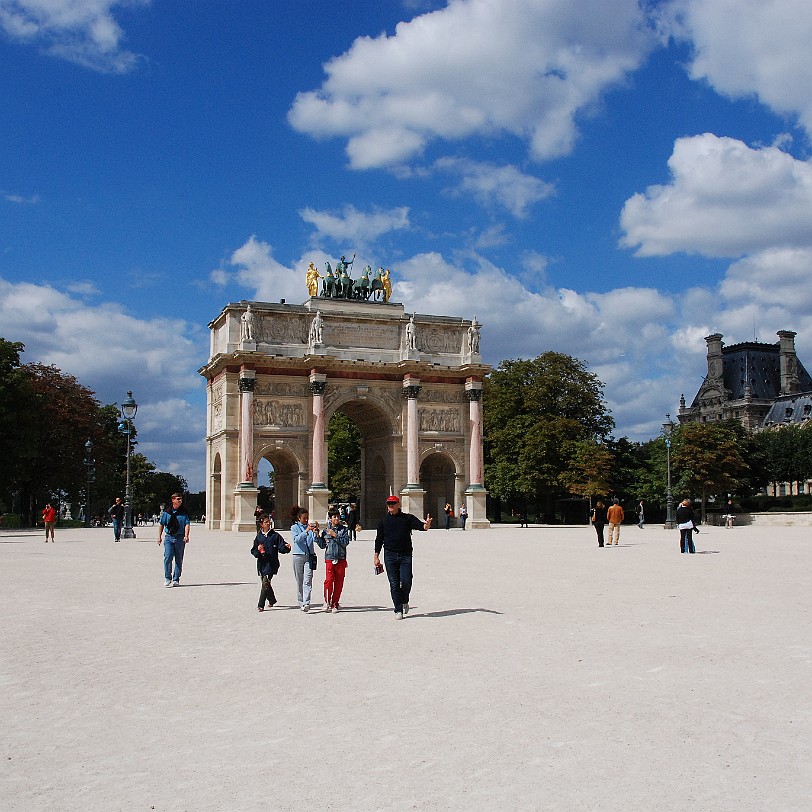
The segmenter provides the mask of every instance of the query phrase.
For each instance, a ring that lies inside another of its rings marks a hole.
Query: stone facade
[[[479,325],[464,319],[405,313],[402,304],[312,298],[301,305],[250,302],[230,303],[210,325],[210,359],[200,372],[207,380],[207,523],[212,529],[253,530],[257,492],[256,471],[263,457],[273,466],[278,514],[284,515],[293,504],[306,505],[314,516],[323,516],[329,501],[327,461],[327,428],[331,415],[340,410],[355,422],[362,436],[362,465],[361,522],[366,528],[378,522],[390,491],[400,495],[404,511],[438,517],[445,500],[467,505],[470,527],[487,527],[483,481],[481,392],[483,376],[489,371],[479,353]],[[251,330],[245,327],[250,304]]]

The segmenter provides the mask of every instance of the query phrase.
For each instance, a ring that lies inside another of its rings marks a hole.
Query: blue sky
[[[812,170],[809,133],[812,128],[812,7],[807,0],[677,0],[666,2],[539,0],[352,0],[348,3],[202,0],[0,0],[0,336],[26,343],[25,360],[56,364],[92,388],[103,402],[119,402],[131,388],[137,400],[140,448],[164,469],[185,475],[193,490],[204,488],[204,386],[196,371],[208,358],[208,324],[230,300],[305,301],[305,267],[357,252],[356,266],[391,267],[395,299],[411,311],[479,318],[485,361],[532,356],[551,349],[582,357],[604,382],[618,434],[644,440],[657,434],[666,412],[675,413],[681,392],[691,399],[705,372],[705,334],[722,332],[727,343],[753,339],[774,342],[776,329],[795,329],[800,358],[812,363]]]

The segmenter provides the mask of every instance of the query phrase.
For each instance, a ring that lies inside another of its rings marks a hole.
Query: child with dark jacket
[[[264,612],[266,599],[270,608],[276,604],[276,598],[270,581],[278,571],[280,565],[279,554],[289,553],[291,546],[280,534],[271,528],[271,519],[266,515],[260,518],[260,529],[255,538],[251,553],[257,560],[257,571],[262,580],[261,592],[259,597],[258,612]]]

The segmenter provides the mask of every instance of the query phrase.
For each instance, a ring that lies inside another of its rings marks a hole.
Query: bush
[[[15,514],[3,514],[0,518],[0,528],[7,529],[18,529],[22,527],[22,519],[21,515]]]
[[[741,499],[740,505],[736,505],[737,509],[749,512],[799,512],[812,510],[812,495],[804,494],[805,495],[775,497],[760,495]]]

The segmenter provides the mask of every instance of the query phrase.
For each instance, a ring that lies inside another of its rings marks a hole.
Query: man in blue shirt
[[[166,587],[178,587],[182,569],[185,546],[189,541],[190,531],[190,519],[182,503],[182,494],[174,493],[171,498],[171,507],[163,511],[159,520],[159,526],[158,545],[164,544],[164,570]],[[172,569],[174,559],[174,574]]]

